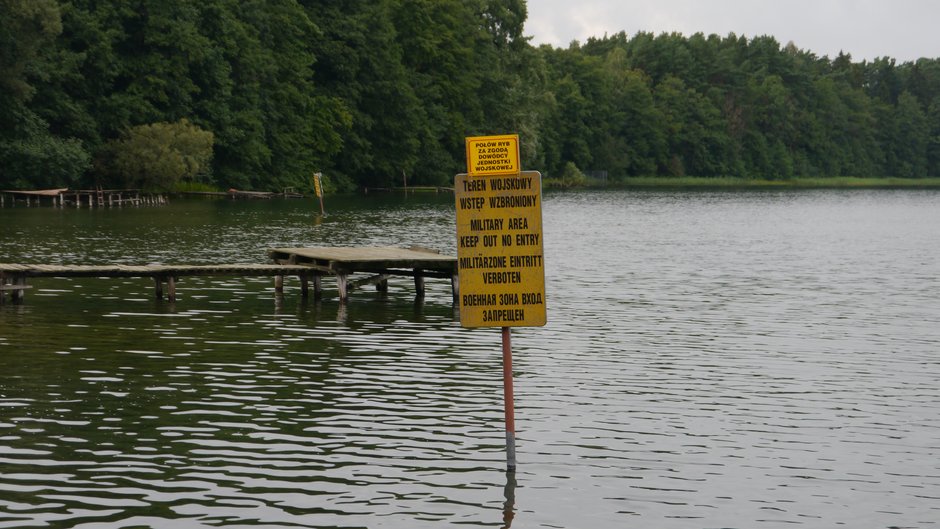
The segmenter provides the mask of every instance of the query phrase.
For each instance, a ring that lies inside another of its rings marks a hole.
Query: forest
[[[0,189],[123,187],[169,190],[178,189],[309,190],[313,172],[323,172],[329,190],[410,185],[448,185],[464,167],[464,137],[518,132],[523,167],[573,184],[600,173],[612,184],[630,177],[730,177],[752,179],[855,177],[940,178],[940,57],[900,63],[889,57],[854,62],[850,55],[822,56],[767,36],[625,33],[596,37],[561,48],[533,46],[525,36],[526,0],[0,0]]]

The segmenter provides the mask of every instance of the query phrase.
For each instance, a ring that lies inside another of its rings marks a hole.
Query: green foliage
[[[566,187],[579,186],[586,183],[587,179],[583,172],[572,162],[567,162],[561,174],[561,185]]]
[[[696,177],[788,180],[803,177],[940,177],[940,58],[900,64],[888,57],[854,63],[846,53],[830,59],[763,36],[618,33],[562,48],[532,47],[524,36],[525,0],[160,0],[0,0],[0,184],[7,187],[77,186],[99,181],[163,187],[212,175],[217,187],[276,191],[288,187],[305,188],[313,171],[328,174],[337,190],[398,184],[404,175],[410,184],[444,184],[464,168],[464,138],[475,134],[520,133],[523,165],[562,181],[571,168],[607,172],[612,183],[640,177]],[[184,117],[214,138],[211,165],[194,177],[183,160],[155,154],[172,142],[168,138],[135,136],[138,127],[181,122]],[[154,166],[146,169],[126,152],[148,152]],[[100,162],[89,166],[89,152]]]
[[[38,88],[47,81],[56,62],[43,52],[53,47],[54,38],[62,31],[60,10],[53,0],[0,0],[0,186],[7,188],[50,188],[67,186],[76,184],[90,165],[90,155],[79,140],[67,134],[58,134],[51,130],[48,122],[31,107]]]
[[[112,177],[112,185],[156,191],[172,191],[180,182],[207,183],[212,156],[213,134],[203,130],[184,119],[174,123],[157,123],[129,128],[119,139],[108,142],[99,155],[98,164],[101,172]]]
[[[782,47],[771,37],[718,36],[639,33],[631,38],[621,33],[561,49],[541,48],[549,59],[551,83],[558,110],[542,123],[542,137],[550,150],[537,168],[550,175],[560,173],[568,160],[593,170],[608,170],[613,181],[642,176],[691,176],[784,179],[849,175],[862,177],[895,176],[918,178],[940,174],[940,75],[940,59],[926,59],[900,65],[887,58],[854,64],[849,56],[841,54],[832,60],[799,49],[792,43]],[[653,109],[637,79],[648,78]],[[608,72],[602,72],[598,61],[602,61]]]
[[[7,96],[17,100],[24,101],[30,98],[34,90],[29,77],[39,69],[35,67],[43,47],[48,45],[62,30],[60,13],[55,0],[0,0],[0,88]]]
[[[205,193],[206,192],[218,192],[221,190],[216,186],[208,183],[188,181],[180,181],[175,183],[171,191],[176,193],[195,192]]]
[[[57,138],[51,135],[43,134],[20,140],[0,141],[0,187],[14,189],[42,189],[74,186],[83,173],[90,167],[90,156],[83,148],[79,140]]]

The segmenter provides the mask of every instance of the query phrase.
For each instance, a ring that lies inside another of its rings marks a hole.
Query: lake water
[[[499,330],[460,328],[446,281],[429,280],[426,299],[417,304],[410,280],[392,281],[388,294],[359,290],[341,307],[329,282],[323,300],[304,302],[293,279],[278,299],[271,278],[182,278],[176,303],[154,301],[148,279],[35,279],[23,305],[0,305],[0,528],[46,527],[93,528],[422,528],[461,527],[572,528],[940,527],[940,192],[927,190],[805,191],[597,191],[546,193],[543,206],[549,324],[513,330],[518,473],[505,474]],[[167,207],[99,209],[0,208],[0,261],[61,264],[263,262],[270,246],[420,245],[455,254],[452,195],[370,195],[327,199],[327,218],[311,200],[244,201],[177,200]]]

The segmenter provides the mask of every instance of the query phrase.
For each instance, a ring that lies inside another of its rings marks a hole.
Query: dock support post
[[[375,285],[376,291],[383,293],[388,293],[388,282],[387,275],[383,275],[382,278],[377,281]]]
[[[155,276],[153,277],[155,284],[155,298],[158,300],[162,300],[163,296],[163,282],[164,280],[162,276]]]
[[[425,280],[421,270],[416,268],[414,271],[414,280],[416,292],[416,296],[419,298],[423,298],[425,295]]]
[[[22,303],[25,298],[25,290],[27,287],[26,276],[16,276],[13,282],[14,286],[19,287],[14,289],[11,293],[11,298],[14,303]]]
[[[301,286],[301,295],[303,299],[307,299],[309,296],[309,283],[307,274],[304,273],[299,275]]]
[[[459,277],[457,272],[452,274],[451,282],[453,301],[453,305],[459,305]]]
[[[274,288],[276,294],[283,294],[283,289],[284,275],[275,275],[275,284]]]
[[[167,297],[168,301],[173,302],[176,300],[176,277],[171,276],[167,276],[167,289],[168,293]]]
[[[348,279],[348,275],[345,273],[337,273],[336,276],[337,284],[339,295],[340,302],[346,303],[348,297],[348,291],[347,287]]]
[[[322,275],[319,273],[315,273],[313,277],[314,291],[314,298],[319,300],[322,296]]]

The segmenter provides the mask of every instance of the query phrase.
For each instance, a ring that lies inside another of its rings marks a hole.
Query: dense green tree
[[[49,124],[32,106],[37,89],[47,81],[50,70],[54,69],[54,40],[62,30],[61,17],[58,6],[53,0],[0,0],[0,186],[12,188],[49,187],[67,186],[76,183],[89,166],[90,156],[78,140],[67,135],[58,135],[50,131]]]
[[[666,174],[672,176],[684,176],[688,174],[702,176],[722,176],[730,173],[727,162],[731,155],[727,131],[719,109],[705,96],[686,86],[680,78],[670,76],[664,79],[656,88],[655,93],[657,106],[664,120],[664,132],[668,147],[669,158],[665,170]]]
[[[26,110],[23,115],[13,117],[18,131],[17,137],[0,139],[0,188],[19,189],[42,189],[74,186],[90,166],[91,157],[78,140],[73,138],[59,138],[48,133],[47,125],[34,114]]]
[[[896,109],[886,108],[882,109],[879,127],[885,152],[887,175],[905,178],[921,178],[927,175],[927,160],[930,126],[919,102],[910,92],[904,91],[899,95]]]
[[[523,166],[554,175],[607,171],[611,179],[649,175],[736,176],[747,177],[940,175],[940,59],[930,58],[900,64],[887,57],[856,63],[844,52],[830,60],[768,36],[618,33],[559,48],[531,46],[523,35],[527,13],[525,0],[147,0],[0,0],[0,186],[43,187],[121,183],[123,178],[106,160],[136,127],[187,120],[213,136],[212,169],[202,172],[215,186],[275,190],[290,186],[307,189],[312,172],[323,171],[338,188],[447,182],[464,168],[465,136],[513,132],[521,135]]]
[[[29,100],[34,90],[31,77],[36,76],[41,78],[40,57],[41,50],[51,42],[62,30],[60,12],[57,3],[53,0],[0,0],[0,88],[5,97],[22,101]]]
[[[402,51],[392,22],[393,4],[390,0],[366,1],[311,0],[304,2],[305,9],[320,29],[313,46],[319,58],[314,67],[314,78],[318,90],[337,98],[349,112],[350,127],[342,133],[342,146],[332,163],[323,169],[343,176],[350,183],[354,177],[360,184],[371,186],[392,186],[403,175],[411,175],[418,161],[420,106],[403,63]]]
[[[162,122],[131,127],[118,139],[109,141],[100,153],[97,163],[102,173],[113,175],[113,182],[119,183],[122,187],[164,191],[173,190],[180,181],[197,182],[206,181],[211,167],[214,137],[212,133],[201,129],[185,119],[174,123]]]

